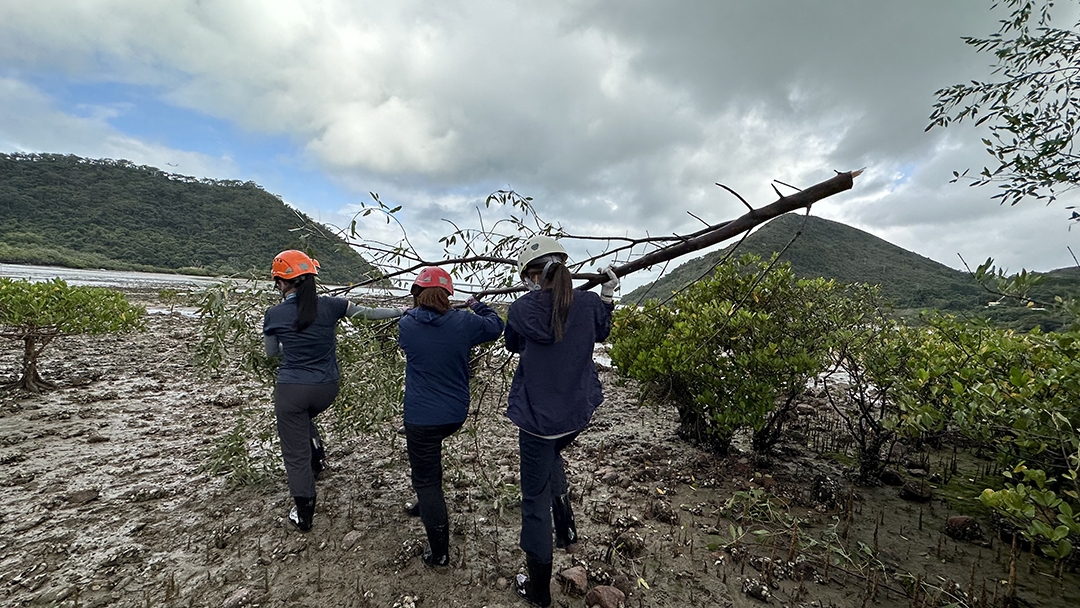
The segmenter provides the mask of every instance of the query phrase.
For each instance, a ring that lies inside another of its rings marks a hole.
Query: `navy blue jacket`
[[[505,333],[505,342],[508,350],[520,354],[520,360],[513,379],[508,400],[507,416],[521,429],[534,435],[552,436],[581,430],[586,426],[596,408],[604,400],[593,357],[594,344],[606,340],[610,332],[612,304],[604,303],[596,293],[573,289],[574,296],[564,328],[564,338],[556,343],[550,327],[552,308],[552,291],[544,290],[526,294],[510,305]]]
[[[336,329],[338,321],[345,316],[349,303],[345,298],[319,296],[317,305],[315,322],[301,333],[295,330],[297,315],[297,302],[295,297],[291,297],[271,308],[264,314],[263,335],[276,337],[281,344],[282,360],[277,372],[277,383],[317,384],[339,381],[340,374],[336,353]]]
[[[463,422],[467,416],[470,399],[469,376],[469,351],[472,346],[497,339],[503,331],[504,323],[495,311],[480,302],[473,307],[475,314],[465,311],[452,309],[441,315],[431,310],[421,307],[410,309],[400,320],[398,329],[400,346],[406,354],[406,366],[404,408],[404,420],[406,424],[431,426]]]

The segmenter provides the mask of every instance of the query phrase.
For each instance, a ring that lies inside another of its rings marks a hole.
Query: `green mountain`
[[[733,247],[737,247],[735,254],[753,253],[768,259],[773,253],[782,251],[780,259],[790,263],[797,276],[832,278],[845,283],[880,284],[883,296],[899,311],[931,309],[985,316],[1006,325],[1027,328],[1042,324],[1045,330],[1061,326],[1061,320],[1046,312],[1007,304],[995,308],[986,305],[997,297],[974,281],[968,273],[953,269],[845,224],[799,213],[789,213],[776,218],[762,226],[741,243],[686,262],[653,283],[642,286],[623,296],[622,303],[638,303],[648,299],[663,299],[690,283],[706,275]],[[1042,285],[1031,294],[1053,300],[1053,294],[1080,293],[1080,269],[1064,269],[1045,274]]]
[[[321,276],[326,282],[344,284],[372,277],[375,270],[343,240],[252,182],[198,179],[124,161],[86,159],[71,155],[39,154],[0,154],[0,262],[56,265],[84,268],[177,272],[216,275],[267,275],[274,255],[289,248],[309,250],[322,264]],[[300,226],[317,226],[328,238],[298,239]]]

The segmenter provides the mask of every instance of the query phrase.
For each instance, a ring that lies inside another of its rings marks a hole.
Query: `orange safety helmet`
[[[320,267],[319,262],[301,251],[297,250],[286,250],[278,254],[274,259],[272,265],[272,277],[290,280],[305,274],[312,274],[317,275]]]
[[[440,287],[447,291],[450,296],[454,294],[452,279],[449,273],[440,267],[428,267],[421,270],[413,284],[411,291],[412,295],[417,295],[421,289],[431,287]]]

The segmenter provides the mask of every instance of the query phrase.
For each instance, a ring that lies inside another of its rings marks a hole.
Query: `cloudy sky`
[[[728,184],[756,206],[773,202],[772,179],[804,188],[846,170],[867,168],[852,190],[815,205],[812,213],[855,226],[952,267],[993,257],[1010,270],[1047,270],[1074,264],[1068,250],[1080,236],[1066,221],[1071,195],[1049,207],[1035,202],[1003,208],[990,198],[996,190],[949,183],[952,170],[979,169],[989,161],[975,128],[962,125],[924,133],[936,89],[989,74],[989,56],[975,54],[960,39],[997,30],[990,0],[704,0],[688,1],[604,0],[552,1],[466,0],[372,2],[356,0],[169,0],[37,0],[0,3],[0,151],[69,153],[87,157],[125,159],[185,175],[254,181],[295,207],[326,223],[345,227],[371,191],[396,207],[415,244],[434,257],[447,220],[475,225],[476,209],[493,190],[508,188],[532,197],[541,216],[577,234],[634,236],[694,231],[701,226],[691,213],[712,223],[742,215],[744,206],[713,183]],[[360,223],[372,238],[394,238],[383,222]]]

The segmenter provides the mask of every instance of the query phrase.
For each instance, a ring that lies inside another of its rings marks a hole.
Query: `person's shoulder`
[[[509,304],[508,310],[508,314],[519,314],[528,309],[536,305],[539,292],[529,291]]]
[[[400,330],[404,328],[407,331],[418,326],[419,322],[414,315],[414,309],[405,312],[398,320],[399,336],[400,334]]]
[[[575,301],[580,301],[584,304],[592,306],[597,305],[602,305],[603,301],[598,294],[591,291],[577,290],[577,293],[575,297]]]
[[[267,317],[271,317],[282,314],[285,310],[286,311],[290,303],[286,301],[275,304],[266,310],[265,315]]]
[[[350,305],[350,301],[346,298],[335,296],[325,296],[319,296],[320,306],[326,306],[338,316],[343,316]]]

